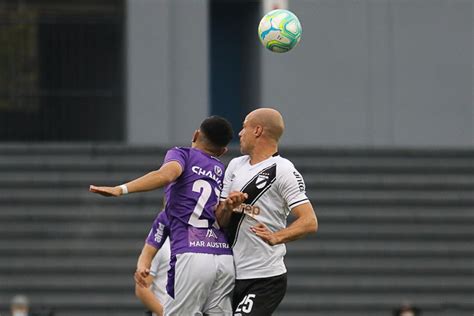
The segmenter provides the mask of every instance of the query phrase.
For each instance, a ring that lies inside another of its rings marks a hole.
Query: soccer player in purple
[[[106,196],[118,196],[129,193],[147,191],[165,187],[166,204],[165,211],[169,220],[171,248],[170,268],[168,272],[167,292],[168,296],[164,306],[164,315],[232,315],[231,298],[235,276],[232,252],[225,236],[218,226],[215,216],[216,207],[230,211],[240,205],[246,199],[246,194],[239,192],[233,192],[219,205],[219,200],[224,174],[224,165],[216,158],[228,151],[226,147],[232,138],[232,129],[228,121],[218,116],[211,116],[202,122],[199,129],[194,133],[191,147],[177,147],[169,150],[160,169],[149,173],[137,179],[116,187],[104,187],[90,186],[90,191]],[[146,275],[146,270],[137,273]]]

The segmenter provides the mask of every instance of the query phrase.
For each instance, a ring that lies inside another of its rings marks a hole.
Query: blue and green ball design
[[[258,34],[261,42],[266,48],[273,52],[280,53],[288,52],[289,51],[298,44],[301,38],[302,28],[297,16],[288,10],[279,9],[268,12],[261,20],[258,29]]]

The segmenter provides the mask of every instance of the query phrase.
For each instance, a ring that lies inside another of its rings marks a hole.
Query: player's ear
[[[197,140],[200,132],[199,128],[198,130],[195,130],[193,134],[192,143],[195,143]]]
[[[257,125],[254,129],[254,134],[256,137],[260,137],[262,135],[263,131],[263,127],[261,125]]]

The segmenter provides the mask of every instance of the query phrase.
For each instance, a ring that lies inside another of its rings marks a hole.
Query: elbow
[[[173,175],[171,174],[167,174],[163,176],[164,181],[165,185],[167,185],[175,181],[176,179],[177,178]]]
[[[315,217],[313,218],[312,218],[308,225],[308,233],[315,233],[317,232],[319,227],[318,222],[316,217]]]

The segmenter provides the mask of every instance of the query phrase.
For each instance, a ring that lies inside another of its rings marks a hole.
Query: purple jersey
[[[196,148],[176,147],[167,152],[164,162],[176,161],[182,166],[182,173],[178,179],[165,188],[166,202],[165,210],[170,224],[170,230],[171,252],[172,256],[177,254],[190,252],[195,253],[224,254],[232,254],[227,239],[222,231],[216,227],[215,209],[219,201],[220,192],[222,188],[224,173],[224,165],[216,158]]]
[[[160,249],[168,237],[169,235],[169,222],[165,212],[162,210],[156,218],[146,240],[146,243],[155,248]]]

